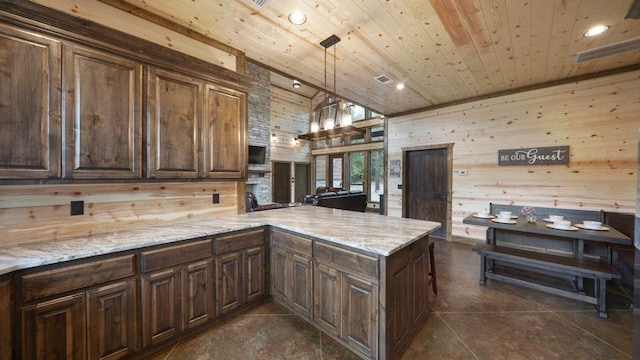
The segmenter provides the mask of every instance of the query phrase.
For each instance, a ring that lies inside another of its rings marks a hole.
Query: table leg
[[[574,258],[582,260],[584,257],[584,240],[580,239],[574,239]],[[584,281],[583,277],[579,276],[577,276],[575,281],[575,285],[576,289],[579,294],[586,294],[585,290],[584,289]]]
[[[486,238],[486,243],[490,245],[495,245],[496,243],[495,236],[496,238],[495,233],[496,229],[492,227],[491,227],[487,229]],[[488,270],[489,272],[493,272],[494,268],[494,260],[492,259],[487,259],[488,264]],[[483,275],[484,277],[484,273],[483,271]]]

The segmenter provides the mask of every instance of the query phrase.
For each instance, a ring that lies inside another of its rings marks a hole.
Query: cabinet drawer
[[[22,287],[23,301],[28,301],[40,298],[106,282],[126,277],[134,276],[134,254],[105,260],[95,261],[78,265],[65,267],[47,271],[22,276]]]
[[[215,238],[216,254],[223,254],[248,248],[263,245],[265,242],[264,233],[264,229],[258,229],[225,236]]]
[[[279,245],[290,250],[297,252],[303,255],[311,256],[312,252],[312,241],[308,239],[276,229],[273,229],[272,232],[271,242],[275,245]]]
[[[324,262],[339,266],[353,271],[353,272],[376,278],[378,278],[378,258],[340,248],[317,241],[314,241],[313,248],[314,258]]]
[[[198,260],[211,257],[212,255],[211,243],[210,239],[207,239],[187,244],[174,246],[157,250],[147,251],[142,253],[142,261],[143,271],[146,272],[152,271]]]

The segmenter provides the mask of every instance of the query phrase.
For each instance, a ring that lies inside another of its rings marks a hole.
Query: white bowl
[[[512,214],[512,212],[508,211],[500,211],[499,213],[499,217],[501,218],[505,218],[510,219]]]
[[[572,223],[568,220],[557,220],[559,221],[554,221],[554,227],[559,228],[557,229],[562,229],[566,230],[570,228],[571,224]]]
[[[548,219],[553,222],[559,221],[564,219],[564,217],[560,215],[548,215]]]
[[[583,221],[583,224],[584,228],[593,230],[597,230],[601,229],[602,223],[597,221]]]

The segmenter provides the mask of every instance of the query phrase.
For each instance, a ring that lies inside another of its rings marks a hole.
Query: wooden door
[[[86,343],[85,332],[86,328],[85,313],[85,298],[84,293],[80,293],[39,303],[26,307],[22,310],[23,326],[23,332],[22,345],[23,359],[84,359],[86,355]]]
[[[242,269],[241,264],[241,252],[236,252],[223,255],[216,258],[216,269],[217,283],[216,290],[217,314],[223,314],[235,309],[242,304],[242,290],[243,286],[241,278],[241,273]]]
[[[185,328],[191,328],[206,322],[215,316],[213,303],[215,290],[214,287],[213,263],[211,259],[184,265],[182,271],[182,320]]]
[[[0,360],[8,360],[12,359],[12,317],[13,315],[11,303],[12,292],[11,283],[8,281],[0,282]]]
[[[0,178],[58,178],[62,175],[60,171],[61,145],[61,87],[61,45],[58,41],[10,27],[0,26],[0,85],[0,97],[1,101],[0,112],[2,127],[0,134]]]
[[[341,328],[341,307],[340,294],[341,290],[340,283],[340,272],[325,265],[316,263],[314,270],[314,312],[313,316],[315,323],[328,333],[338,337],[340,336]]]
[[[296,163],[294,167],[295,189],[294,194],[294,202],[302,202],[304,195],[311,193],[310,188],[310,164]]]
[[[312,296],[312,278],[313,274],[312,269],[312,262],[310,258],[292,253],[291,256],[291,305],[296,312],[308,319],[312,318],[313,301]]]
[[[344,320],[342,326],[342,337],[348,344],[358,349],[369,356],[375,357],[377,355],[378,331],[378,286],[367,281],[350,275],[343,274],[342,301],[342,317]]]
[[[450,170],[448,156],[448,148],[435,148],[422,150],[408,151],[404,153],[404,168],[403,217],[439,222],[443,225],[431,235],[438,237],[446,237],[450,215],[449,201],[450,197]]]
[[[88,337],[88,359],[119,359],[136,352],[137,348],[135,289],[135,280],[128,280],[98,288],[87,293],[88,311],[87,325]]]
[[[148,98],[147,133],[148,152],[147,156],[148,176],[160,178],[198,178],[201,158],[198,151],[201,142],[200,137],[201,98],[203,85],[201,81],[190,77],[150,67],[148,67],[147,94]]]
[[[205,130],[203,131],[206,135],[203,140],[206,148],[205,155],[206,173],[209,178],[240,178],[244,176],[246,145],[246,122],[247,124],[245,94],[239,92],[213,85],[206,85],[205,115]]]
[[[265,264],[264,260],[265,250],[263,245],[246,250],[244,254],[244,277],[243,281],[244,285],[244,302],[247,303],[260,298],[265,295],[265,285],[264,276],[265,270],[264,268]]]
[[[64,172],[64,178],[141,178],[142,149],[142,96],[141,91],[142,67],[140,63],[113,55],[77,46],[67,46],[65,52],[65,61],[64,70],[66,99],[65,103],[64,142],[66,149]]]
[[[273,190],[273,202],[280,203],[289,203],[291,194],[291,166],[289,162],[273,162],[272,182]]]
[[[180,319],[178,315],[180,311],[180,268],[175,268],[148,273],[144,275],[142,281],[142,313],[143,343],[145,347],[168,339],[178,334],[181,330]]]

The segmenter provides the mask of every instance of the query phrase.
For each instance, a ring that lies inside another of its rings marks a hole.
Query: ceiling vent
[[[631,39],[619,42],[596,48],[580,52],[575,55],[574,62],[576,64],[585,62],[605,57],[610,56],[621,54],[627,52],[638,50],[640,49],[640,37],[636,37]]]
[[[265,7],[271,0],[246,0],[244,1],[255,6],[261,8]]]
[[[388,84],[392,82],[392,80],[386,76],[385,75],[381,75],[377,77],[374,79],[382,84]]]

